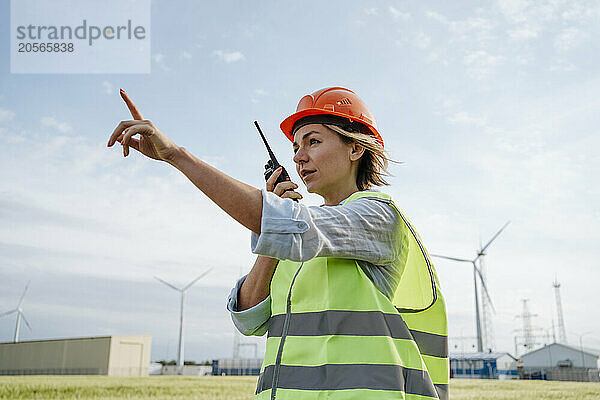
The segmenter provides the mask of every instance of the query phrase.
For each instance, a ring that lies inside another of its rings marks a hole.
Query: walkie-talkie
[[[268,180],[271,175],[280,167],[283,168],[281,172],[275,183],[276,186],[279,182],[290,181],[290,177],[285,168],[278,162],[267,141],[257,121],[253,121],[266,147],[269,154],[270,158],[265,166],[265,170],[264,174],[265,180]],[[298,201],[299,199],[293,198],[294,201]],[[292,188],[287,190],[293,190]]]

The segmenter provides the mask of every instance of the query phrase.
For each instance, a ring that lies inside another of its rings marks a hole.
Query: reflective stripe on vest
[[[434,398],[438,395],[426,371],[401,367],[396,365],[366,364],[327,364],[316,366],[297,366],[281,365],[278,388],[287,389],[296,389],[316,391],[362,389],[394,391]],[[270,365],[258,379],[259,392],[270,389],[273,378],[274,365]]]
[[[317,258],[304,262],[280,261],[271,282],[271,312],[265,357],[256,391],[256,399],[316,399],[324,396],[330,399],[346,399],[363,398],[390,399],[394,398],[447,399],[448,387],[448,359],[445,309],[432,264],[422,262],[428,258],[414,230],[396,208],[402,218],[399,236],[402,253],[397,267],[405,267],[401,280],[411,293],[412,304],[392,302],[377,289],[354,259]],[[393,205],[388,195],[360,192],[350,197],[348,201],[367,195],[389,201]]]
[[[421,354],[439,357],[448,357],[448,345],[447,336],[440,335],[414,330],[409,330],[401,316],[397,314],[388,314],[377,311],[351,311],[329,310],[328,311],[291,314],[288,335],[295,336],[347,335],[358,336],[389,336],[395,339],[403,339],[414,340],[418,346]],[[282,335],[285,315],[281,314],[272,317],[269,324],[268,337],[278,337]]]

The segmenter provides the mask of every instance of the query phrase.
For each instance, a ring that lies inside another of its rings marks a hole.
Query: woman
[[[345,88],[335,87],[322,89],[301,99],[296,112],[281,123],[282,132],[293,142],[295,168],[309,192],[323,196],[324,206],[308,207],[290,200],[302,198],[295,183],[288,181],[275,184],[280,169],[268,180],[266,190],[260,191],[236,180],[207,165],[173,143],[149,121],[143,119],[127,95],[121,92],[135,120],[121,122],[109,140],[109,147],[119,140],[127,157],[130,146],[148,156],[168,162],[183,172],[194,184],[237,221],[252,231],[252,250],[259,255],[250,273],[239,281],[228,299],[228,308],[238,329],[245,334],[261,335],[268,331],[266,351],[256,391],[256,399],[346,399],[447,398],[448,368],[445,308],[434,269],[416,232],[388,195],[366,189],[386,183],[382,176],[387,164],[382,140],[371,112],[355,93]]]

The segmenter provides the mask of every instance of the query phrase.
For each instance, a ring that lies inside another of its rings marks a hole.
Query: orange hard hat
[[[319,90],[309,95],[306,95],[300,99],[296,112],[285,119],[280,125],[284,134],[293,142],[293,134],[295,130],[307,123],[326,123],[324,121],[338,125],[335,121],[345,121],[345,123],[360,123],[368,128],[366,131],[373,134],[377,139],[379,143],[383,146],[383,140],[377,129],[375,118],[364,102],[352,91],[348,89],[340,87],[327,87]],[[308,118],[301,121],[304,118],[311,116],[324,116],[323,120],[316,118]],[[330,120],[325,116],[335,116]]]

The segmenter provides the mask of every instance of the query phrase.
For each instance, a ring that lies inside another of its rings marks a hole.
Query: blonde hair
[[[326,127],[340,135],[341,139],[346,143],[356,143],[366,149],[359,162],[356,181],[357,187],[360,191],[368,189],[374,185],[379,186],[389,185],[385,178],[387,176],[391,176],[388,170],[388,162],[397,162],[390,158],[380,142],[376,138],[374,135],[364,132],[349,132],[336,125],[328,124],[322,124]]]

